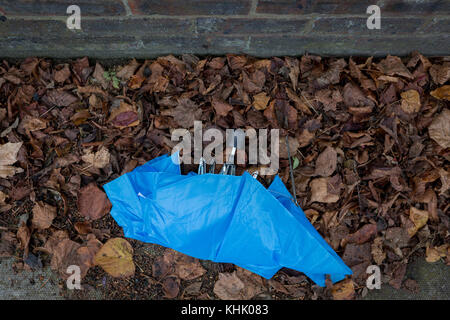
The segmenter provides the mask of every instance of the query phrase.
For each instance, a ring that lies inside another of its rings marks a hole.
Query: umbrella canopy
[[[207,174],[199,175],[192,173],[181,176],[178,155],[174,154],[170,157],[166,155],[155,159],[103,186],[113,206],[110,214],[124,230],[125,236],[146,242],[160,244],[196,258],[235,264],[269,279],[281,268],[286,267],[303,272],[319,285],[325,286],[325,275],[329,273],[333,282],[341,280],[352,272],[326,242],[309,222],[301,209],[291,201],[291,196],[279,177],[276,177],[268,190],[248,173],[238,176]]]

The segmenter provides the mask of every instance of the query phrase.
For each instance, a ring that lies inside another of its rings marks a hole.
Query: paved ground
[[[52,272],[48,267],[33,272],[25,271],[14,273],[12,266],[14,258],[3,259],[0,259],[0,300],[10,300],[41,299],[50,300],[63,299],[59,285],[60,281],[57,275]],[[386,284],[382,285],[381,290],[371,290],[364,299],[373,300],[386,299],[390,300],[397,299],[428,299],[450,300],[450,268],[441,262],[430,264],[423,260],[419,260],[410,264],[407,271],[407,277],[416,280],[421,290],[415,294],[405,290],[397,290]],[[102,295],[93,293],[92,299],[99,299]]]
[[[412,293],[409,291],[403,289],[397,290],[387,284],[383,285],[380,290],[371,290],[365,298],[368,300],[409,300],[413,299],[424,300],[450,300],[450,268],[441,262],[432,263],[428,263],[423,259],[410,263],[407,268],[406,277],[410,279],[416,280],[419,286],[419,293]]]
[[[36,299],[47,300],[56,300],[63,299],[60,295],[60,290],[58,284],[58,277],[48,267],[31,272],[24,271],[16,273],[13,269],[14,258],[2,258],[0,261],[0,300],[32,300]]]

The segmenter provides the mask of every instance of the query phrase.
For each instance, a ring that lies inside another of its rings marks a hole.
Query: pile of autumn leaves
[[[406,128],[414,132],[414,124],[420,124],[424,136],[400,155],[406,158],[420,158],[430,145],[442,159],[447,159],[450,146],[450,84],[450,61],[443,61],[433,64],[420,54],[414,54],[405,65],[399,57],[389,56],[374,64],[371,57],[359,65],[352,59],[330,59],[330,63],[314,56],[261,59],[235,55],[202,59],[188,55],[178,58],[168,56],[140,63],[135,60],[113,72],[105,71],[98,62],[93,67],[86,58],[54,66],[46,60],[26,59],[18,67],[0,68],[0,123],[0,213],[7,214],[19,209],[15,201],[32,200],[31,217],[21,215],[17,233],[1,226],[0,256],[13,255],[17,244],[23,251],[24,266],[35,264],[37,254],[43,252],[51,256],[51,266],[66,279],[68,265],[79,265],[83,278],[92,266],[98,265],[114,278],[134,276],[133,247],[123,238],[112,238],[106,241],[105,231],[93,228],[91,222],[102,219],[110,212],[111,204],[99,185],[130,170],[159,154],[169,152],[174,143],[170,141],[170,130],[181,127],[191,129],[195,120],[222,128],[279,128],[289,133],[288,141],[294,162],[298,195],[307,216],[339,253],[355,272],[355,277],[336,284],[331,291],[334,298],[353,298],[356,284],[361,285],[355,270],[369,263],[392,265],[386,254],[387,246],[399,257],[404,257],[401,249],[430,222],[438,222],[438,195],[446,200],[450,184],[450,174],[445,166],[428,169],[413,179],[414,201],[428,206],[426,211],[411,205],[401,223],[389,216],[402,193],[410,194],[410,188],[396,159],[391,156],[394,145],[399,147],[404,139],[397,133]],[[213,292],[222,299],[249,299],[270,287],[283,294],[297,298],[305,297],[304,276],[287,276],[281,281],[269,281],[238,267],[234,273],[220,273]],[[179,297],[180,280],[193,281],[204,275],[206,271],[197,260],[167,249],[165,254],[153,261],[152,276],[161,285],[166,297]],[[77,238],[69,236],[68,230],[55,230],[54,223],[60,211],[66,217],[70,206],[64,194],[76,199],[76,211],[84,220],[72,223]],[[362,216],[361,197],[382,218],[392,222],[381,236],[375,221],[354,219],[344,226],[349,213]],[[431,262],[449,258],[449,245],[426,246],[426,260]],[[360,177],[355,167],[367,167],[374,160],[372,152],[388,159],[381,167],[370,168],[370,174]],[[36,198],[36,193],[46,188],[63,204],[58,208]],[[280,139],[281,176],[287,177],[288,162],[284,139]],[[44,178],[27,190],[29,182],[17,181],[29,173]],[[198,280],[185,288],[184,292],[198,293],[202,284]],[[57,156],[50,162],[44,150],[53,149]],[[92,177],[97,182],[81,183],[81,175]],[[396,195],[377,195],[385,186]],[[441,182],[440,191],[429,188],[436,180]],[[361,180],[369,181],[370,190],[362,190]],[[280,122],[280,112],[288,119],[287,126]],[[29,252],[31,236],[37,239]],[[4,190],[16,183],[11,193]],[[375,135],[385,138],[384,146]],[[402,275],[395,282],[400,287]],[[375,134],[372,125],[382,132]]]

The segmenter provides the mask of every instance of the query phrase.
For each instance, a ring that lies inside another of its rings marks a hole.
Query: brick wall
[[[230,0],[226,1],[206,0],[44,0],[0,0],[0,57],[23,57],[28,56],[67,57],[87,56],[103,58],[137,57],[141,58],[169,54],[190,53],[201,54],[245,53],[256,56],[289,55],[300,55],[306,52],[324,55],[373,55],[377,56],[389,54],[404,55],[416,50],[428,55],[448,55],[450,51],[450,0],[340,0]],[[81,10],[81,30],[69,30],[66,26],[67,6],[77,4]],[[381,9],[381,30],[368,30],[366,8],[376,3]]]

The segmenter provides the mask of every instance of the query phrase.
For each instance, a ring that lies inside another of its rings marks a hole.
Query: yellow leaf
[[[439,261],[441,257],[442,258],[446,257],[448,255],[448,251],[449,245],[445,244],[438,247],[427,247],[426,250],[426,261],[430,263],[433,263]]]
[[[445,99],[450,101],[450,85],[446,85],[431,91],[430,95],[431,94],[434,97],[441,100]]]
[[[265,110],[267,107],[270,98],[263,92],[260,93],[253,96],[254,100],[254,101],[253,105],[256,110]]]
[[[410,218],[414,225],[414,226],[408,229],[408,232],[411,237],[421,228],[426,225],[429,216],[428,211],[420,210],[414,207],[410,207]]]
[[[402,92],[401,95],[402,99],[401,103],[401,107],[405,113],[415,113],[420,111],[421,105],[419,93],[415,90],[407,90],[409,91]]]
[[[129,243],[125,239],[119,238],[112,238],[106,242],[103,246],[97,253],[94,258],[94,264],[100,266],[109,274],[114,277],[126,277],[133,276],[135,272],[135,266],[133,260],[133,249]]]

